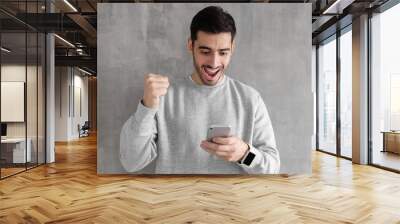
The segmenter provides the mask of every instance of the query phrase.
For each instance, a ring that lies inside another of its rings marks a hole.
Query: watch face
[[[243,162],[245,165],[249,166],[255,157],[255,154],[251,152],[250,151]]]

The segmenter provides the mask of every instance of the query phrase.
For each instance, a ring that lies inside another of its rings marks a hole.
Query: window
[[[318,105],[318,115],[319,119],[318,126],[318,148],[321,150],[336,154],[336,40],[334,35],[330,40],[320,45],[318,49]]]
[[[352,158],[352,37],[351,26],[350,26],[344,30],[340,37],[340,119],[341,123],[340,128],[341,141],[340,154],[345,157]]]
[[[1,70],[0,77],[0,81],[1,99],[4,99],[0,105],[0,111],[3,115],[0,122],[2,127],[2,138],[0,146],[0,178],[4,178],[37,166],[45,162],[45,60],[46,56],[45,47],[45,34],[32,27],[26,25],[5,13],[0,12],[0,18],[2,25],[0,32],[0,41],[1,49],[0,66]],[[23,2],[1,1],[0,6],[13,6],[17,5],[19,7],[13,7],[21,16],[25,13],[39,13],[44,12],[40,5],[44,5],[44,1]]]
[[[371,155],[373,164],[397,170],[400,170],[400,65],[399,61],[400,43],[400,32],[398,28],[398,24],[400,20],[400,3],[382,13],[373,15],[371,22],[371,37],[372,43],[371,56],[372,60],[371,69],[372,67],[371,76],[371,121],[372,153]]]

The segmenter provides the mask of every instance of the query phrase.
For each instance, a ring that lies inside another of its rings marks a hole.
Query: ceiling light
[[[332,4],[331,4],[328,8],[324,10],[322,14],[340,14],[344,12],[342,11],[356,0],[337,0]]]
[[[74,45],[65,39],[60,36],[56,34],[54,34],[56,37],[68,45],[74,48],[75,48],[75,45]]]
[[[1,47],[1,51],[3,51],[7,53],[10,53],[12,51],[4,47]]]
[[[78,67],[78,71],[79,70],[84,73],[90,76],[92,76],[92,74],[87,71],[82,69]]]
[[[78,12],[78,10],[69,2],[67,1],[69,0],[64,0],[64,1],[74,12]]]

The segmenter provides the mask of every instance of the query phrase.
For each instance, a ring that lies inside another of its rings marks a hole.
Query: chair
[[[79,123],[78,126],[79,138],[83,137],[87,137],[89,135],[89,131],[90,127],[89,121],[85,121],[84,125],[80,127]]]

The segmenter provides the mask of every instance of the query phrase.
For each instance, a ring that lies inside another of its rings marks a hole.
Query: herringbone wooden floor
[[[400,223],[400,175],[372,167],[355,165],[348,161],[318,152],[313,153],[313,174],[293,176],[128,176],[96,176],[96,137],[91,137],[66,144],[56,144],[56,163],[40,167],[4,180],[0,182],[0,223],[214,223],[374,223]]]

